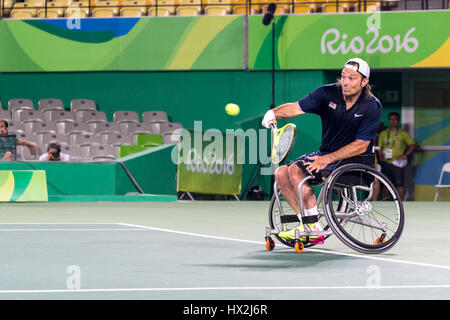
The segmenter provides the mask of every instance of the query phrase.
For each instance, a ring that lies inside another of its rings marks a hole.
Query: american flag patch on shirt
[[[336,104],[335,103],[331,101],[328,106],[332,108],[332,109],[336,109]]]

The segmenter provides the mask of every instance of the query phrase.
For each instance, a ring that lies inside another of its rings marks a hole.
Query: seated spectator
[[[17,137],[4,137],[9,134],[8,129],[8,122],[4,120],[0,120],[0,159],[15,159],[16,157],[15,153],[16,149],[16,145],[24,145],[33,148],[36,157],[39,157],[40,153],[39,149],[37,145],[31,142],[23,140],[17,139]]]
[[[44,161],[69,161],[71,157],[67,154],[61,152],[61,147],[59,143],[52,142],[54,143],[49,143],[47,151],[47,153],[42,154],[39,159],[39,160]]]

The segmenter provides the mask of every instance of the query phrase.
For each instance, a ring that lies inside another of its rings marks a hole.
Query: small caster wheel
[[[296,241],[294,247],[295,251],[298,253],[302,253],[304,249],[304,245],[303,242],[299,241]]]
[[[268,237],[266,237],[266,245],[265,243],[266,248],[268,251],[272,251],[275,247],[275,243],[272,238]]]
[[[385,238],[386,236],[386,235],[384,232],[380,237],[375,240],[375,245],[378,245],[386,242]]]

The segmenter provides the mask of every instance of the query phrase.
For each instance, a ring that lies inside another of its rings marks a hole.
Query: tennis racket
[[[273,137],[272,154],[271,152],[272,160],[272,164],[276,165],[280,164],[288,155],[292,149],[295,142],[296,134],[296,126],[291,123],[287,124],[279,129],[272,123],[271,125]]]

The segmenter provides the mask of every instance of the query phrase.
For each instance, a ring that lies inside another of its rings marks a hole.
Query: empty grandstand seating
[[[206,0],[205,14],[208,15],[224,15],[231,14],[232,12],[232,5],[231,0]]]
[[[11,112],[7,110],[0,110],[0,120],[4,120],[8,122],[8,123],[11,122]]]
[[[8,110],[11,111],[12,111],[16,109],[35,109],[34,107],[34,103],[29,99],[10,99],[8,102]]]
[[[101,1],[97,1],[95,7],[92,11],[92,16],[95,17],[100,17],[107,18],[117,16],[119,13],[119,1],[115,0],[105,0]]]
[[[38,110],[42,112],[49,110],[64,110],[64,106],[62,100],[60,99],[42,99],[38,101]]]
[[[96,101],[85,99],[71,99],[70,110],[65,110],[62,99],[52,98],[38,100],[36,110],[31,99],[9,99],[8,104],[8,110],[4,110],[0,104],[0,120],[8,121],[10,133],[15,133],[19,139],[30,141],[37,144],[42,153],[46,152],[48,144],[53,141],[61,144],[63,152],[70,155],[72,161],[99,161],[115,159],[121,154],[130,154],[166,143],[175,143],[179,137],[172,132],[183,126],[179,123],[170,123],[166,111],[146,111],[140,114],[132,110],[118,110],[113,113],[113,122],[108,122],[105,112],[97,110]],[[36,160],[32,148],[21,146],[18,150],[18,159],[27,160]]]
[[[89,150],[89,159],[92,161],[109,161],[114,160],[116,159],[118,155],[116,149],[110,146],[106,145],[92,145]]]
[[[193,16],[201,14],[201,0],[178,0],[178,7],[176,10],[176,14],[180,16]]]
[[[168,122],[168,117],[166,112],[162,111],[147,111],[142,113],[142,122],[147,123],[155,123]]]
[[[49,1],[48,0],[47,5],[46,9],[45,6],[42,8],[38,10],[37,15],[38,17],[43,18],[59,18],[64,16],[64,13],[70,3],[70,1]]]
[[[70,110],[73,112],[80,111],[91,110],[96,111],[97,109],[97,107],[95,101],[90,99],[72,99],[70,105]]]
[[[148,11],[148,15],[151,16],[162,16],[175,15],[176,11],[176,0],[158,0]]]
[[[135,17],[147,15],[148,9],[146,6],[148,1],[144,0],[124,0],[126,1],[122,1],[122,7],[120,10],[120,16],[127,17]]]
[[[139,123],[140,121],[138,113],[134,111],[115,111],[113,114],[113,118],[114,122],[119,124],[122,123],[130,122]]]

